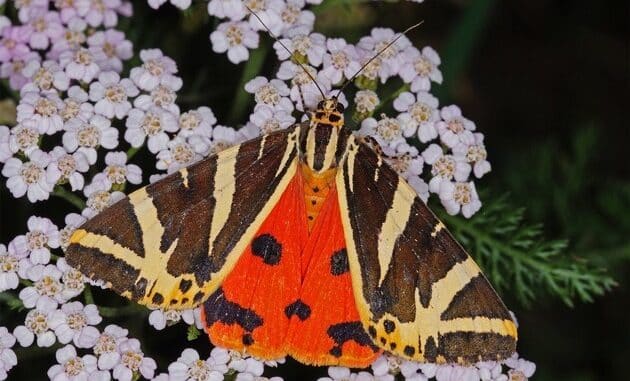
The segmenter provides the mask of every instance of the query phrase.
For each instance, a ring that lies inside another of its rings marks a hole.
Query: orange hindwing
[[[221,286],[205,303],[202,309],[202,319],[206,326],[206,331],[214,345],[237,350],[262,358],[271,359],[285,356],[284,343],[289,324],[285,311],[286,307],[298,298],[301,282],[300,255],[308,235],[305,215],[301,176],[297,175],[290,183],[282,196],[260,228],[254,239],[240,258]]]
[[[374,345],[362,326],[354,300],[343,231],[336,191],[333,187],[329,192],[302,254],[302,267],[305,271],[299,298],[295,303],[288,305],[285,312],[291,321],[286,341],[287,351],[290,355],[305,364],[324,365],[335,364],[352,367],[366,367],[373,362],[380,352]]]

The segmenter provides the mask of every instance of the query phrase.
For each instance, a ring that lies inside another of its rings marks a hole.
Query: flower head
[[[139,91],[132,81],[126,78],[121,80],[117,72],[110,71],[100,73],[98,77],[98,81],[91,83],[89,95],[91,101],[96,102],[94,108],[95,112],[111,119],[115,117],[122,120],[128,113],[132,106],[127,97],[134,97],[138,95]]]
[[[60,343],[66,344],[72,341],[74,345],[80,348],[91,348],[96,342],[100,334],[97,328],[92,326],[100,323],[102,319],[99,314],[96,306],[92,304],[85,306],[79,302],[70,302],[62,305],[60,310],[53,311],[48,319],[49,325],[54,331]]]
[[[34,202],[48,199],[54,187],[54,182],[50,182],[47,178],[45,169],[50,162],[50,157],[51,156],[38,149],[32,152],[30,156],[30,161],[24,162],[16,158],[10,158],[5,164],[2,170],[2,175],[8,178],[6,185],[14,197],[19,198],[26,194],[30,202]]]
[[[66,345],[56,351],[56,357],[58,364],[52,366],[47,373],[50,379],[59,380],[72,380],[70,381],[86,380],[93,374],[98,371],[97,368],[96,357],[92,355],[78,356],[75,348],[71,345]]]
[[[133,376],[134,372],[138,372],[146,378],[152,379],[157,365],[153,359],[144,356],[144,354],[140,348],[140,342],[136,339],[128,339],[121,342],[118,346],[121,356],[120,363],[115,366],[113,372],[114,379],[122,381],[131,381]]]
[[[147,91],[151,91],[160,84],[172,81],[175,73],[177,73],[177,67],[175,63],[171,58],[164,56],[160,49],[150,49],[148,50],[142,50],[140,53],[140,57],[143,62],[143,65],[132,69],[130,73],[130,79],[141,89]]]
[[[87,121],[83,121],[75,118],[66,123],[66,131],[62,138],[64,146],[68,152],[73,152],[76,150],[83,153],[87,158],[90,165],[96,164],[97,155],[97,149],[100,145],[108,149],[112,149],[118,146],[118,130],[111,126],[111,121],[100,115],[94,115]]]
[[[167,132],[175,132],[179,129],[176,117],[171,113],[157,107],[153,107],[146,111],[138,109],[132,109],[129,113],[126,123],[127,129],[124,136],[125,140],[130,143],[133,147],[140,147],[147,138],[149,152],[156,153],[163,149],[167,148],[169,137]]]
[[[211,33],[210,38],[214,51],[218,53],[223,53],[227,51],[228,58],[231,62],[236,64],[245,61],[249,58],[249,53],[248,49],[253,49],[258,47],[259,41],[259,36],[252,28],[250,24],[246,22],[231,22],[233,21],[220,24],[215,31]]]
[[[27,314],[25,320],[24,325],[20,325],[15,328],[13,332],[14,336],[22,347],[27,347],[33,344],[36,337],[37,339],[36,344],[40,347],[51,347],[56,341],[56,335],[52,332],[48,322],[48,317],[55,308],[53,305],[48,305],[44,308],[38,308],[30,310]]]

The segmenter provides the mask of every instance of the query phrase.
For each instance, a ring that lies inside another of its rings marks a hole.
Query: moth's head
[[[317,107],[317,111],[322,111],[326,113],[335,113],[342,114],[345,110],[343,104],[339,102],[337,97],[332,97],[334,98],[325,99],[319,102]]]
[[[345,109],[342,103],[339,102],[337,97],[325,99],[319,102],[315,114],[315,123],[321,123],[330,124],[340,129],[343,125],[343,114]]]

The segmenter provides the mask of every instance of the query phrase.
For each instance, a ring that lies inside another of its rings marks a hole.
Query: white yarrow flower
[[[273,79],[270,82],[266,77],[258,76],[245,84],[245,89],[246,91],[255,95],[256,107],[264,105],[271,107],[275,110],[283,110],[289,112],[293,112],[293,104],[288,97],[290,94],[290,90],[284,81]]]
[[[112,71],[99,73],[98,80],[90,84],[89,96],[91,101],[96,102],[94,108],[95,112],[111,119],[115,117],[119,119],[123,119],[132,107],[130,102],[128,101],[128,97],[134,97],[138,95],[139,91],[132,81],[126,78],[121,80],[119,74]]]
[[[253,30],[249,23],[241,21],[239,22],[225,22],[219,25],[215,31],[211,33],[210,38],[214,52],[221,53],[227,52],[228,59],[235,64],[245,61],[249,58],[249,49],[254,49],[258,47],[259,43],[259,34]]]
[[[416,47],[408,47],[402,54],[404,63],[400,71],[400,77],[407,83],[411,83],[411,91],[416,92],[429,91],[431,87],[431,82],[442,83],[443,78],[442,74],[438,68],[441,62],[440,58],[435,50],[427,46],[420,52]]]
[[[52,221],[47,218],[32,216],[28,219],[27,224],[29,231],[27,234],[18,236],[12,241],[12,246],[18,256],[22,257],[26,255],[30,255],[30,259],[33,264],[47,264],[50,260],[50,248],[59,248],[59,232],[57,226],[52,223]]]
[[[131,69],[130,78],[140,89],[147,91],[151,91],[162,83],[166,83],[172,81],[172,78],[177,71],[177,67],[175,61],[165,55],[158,49],[150,49],[140,51],[140,57],[143,62],[142,66]]]
[[[16,253],[15,249],[10,242],[8,251],[5,245],[0,244],[0,292],[4,292],[4,291],[17,288],[19,284],[19,278],[26,278],[27,271],[32,265],[30,261],[27,257],[28,253],[20,255]]]
[[[463,117],[459,107],[455,105],[443,107],[440,113],[443,121],[436,122],[436,126],[442,142],[448,147],[452,148],[461,143],[470,145],[475,143],[475,138],[472,132],[476,128],[473,122]]]
[[[62,138],[64,146],[68,152],[72,152],[76,151],[81,152],[86,156],[90,165],[95,164],[97,159],[97,153],[96,149],[100,146],[109,149],[115,149],[118,145],[118,130],[111,126],[111,121],[100,115],[94,115],[87,122],[79,119],[72,119],[66,123],[66,131]]]
[[[11,129],[8,144],[9,153],[14,154],[20,152],[27,156],[28,156],[34,151],[39,148],[41,133],[38,128],[36,120],[30,118],[21,122]]]
[[[450,215],[454,215],[461,212],[464,217],[469,218],[481,208],[481,204],[473,182],[459,182],[441,181],[440,183],[439,196],[442,204]]]
[[[125,152],[108,152],[105,157],[105,161],[106,167],[103,172],[109,181],[114,185],[122,185],[127,181],[132,184],[140,184],[142,181],[142,171],[140,167],[134,164],[127,164],[127,156]]]
[[[140,147],[148,137],[148,148],[150,152],[156,153],[163,149],[167,148],[169,137],[167,132],[175,132],[179,129],[176,117],[171,113],[155,107],[153,107],[146,111],[136,109],[132,109],[129,113],[126,123],[127,129],[124,136],[125,140],[130,143],[133,147]]]
[[[92,355],[78,356],[75,348],[71,344],[56,350],[56,357],[58,364],[52,366],[47,373],[51,380],[65,381],[94,380],[90,376],[97,371],[97,362],[96,357]]]
[[[49,310],[51,306],[55,309],[58,304],[66,301],[63,297],[63,286],[61,282],[62,272],[54,265],[51,264],[47,265],[35,265],[28,270],[27,274],[29,279],[33,281],[33,285],[24,288],[20,291],[19,296],[26,308],[31,308],[36,307],[41,310]]]
[[[4,380],[8,377],[7,372],[11,370],[17,363],[17,357],[13,350],[11,349],[14,345],[17,339],[8,331],[6,327],[0,327],[0,380]]]
[[[72,191],[80,190],[83,188],[85,180],[82,174],[88,171],[89,167],[89,163],[87,158],[83,152],[76,151],[70,155],[63,147],[56,147],[50,152],[51,160],[47,168],[46,175],[49,182],[55,182],[61,184],[68,182],[70,184]]]
[[[91,348],[96,342],[100,334],[97,328],[92,326],[100,323],[102,319],[98,312],[97,307],[92,304],[85,306],[80,302],[70,302],[62,305],[60,310],[53,311],[48,319],[49,325],[55,332],[60,343],[66,344],[72,341],[76,347],[83,348]]]
[[[56,335],[51,330],[48,323],[48,318],[50,314],[56,307],[49,305],[44,309],[37,308],[29,311],[26,316],[24,325],[19,325],[14,329],[13,334],[22,347],[27,347],[31,346],[37,337],[36,345],[40,347],[50,347],[56,342]]]
[[[438,132],[435,124],[440,120],[440,115],[438,109],[438,100],[432,95],[426,92],[422,92],[415,94],[408,92],[404,92],[397,97],[393,104],[396,110],[402,112],[401,118],[411,120],[410,127],[404,131],[404,135],[408,137],[412,136],[416,131],[420,141],[425,143],[438,137]]]
[[[140,342],[136,339],[128,339],[121,342],[118,347],[121,354],[121,358],[120,363],[115,366],[113,370],[113,375],[114,379],[122,381],[131,381],[133,377],[133,372],[138,372],[144,377],[149,379],[153,378],[155,370],[157,366],[156,362],[152,359],[144,356],[144,355],[140,348]]]
[[[94,354],[98,356],[98,365],[99,369],[108,370],[113,369],[120,361],[121,357],[121,353],[119,349],[119,344],[124,341],[127,340],[128,330],[113,324],[109,324],[100,335],[94,346]]]
[[[59,61],[62,67],[64,67],[66,75],[70,78],[87,83],[89,83],[97,76],[100,71],[100,68],[96,62],[92,53],[87,48],[81,48],[75,51],[68,50],[60,54]]]
[[[198,352],[194,349],[186,348],[176,362],[170,364],[168,368],[170,381],[200,380],[208,381],[223,380],[224,376],[228,369],[227,362],[220,363],[216,362],[214,357],[204,360],[200,359]]]
[[[35,126],[38,130],[40,134],[46,134],[51,135],[63,129],[63,120],[59,113],[63,103],[56,93],[40,94],[36,92],[29,92],[21,95],[19,106],[17,106],[17,122],[23,122],[28,119],[32,119],[35,123]]]
[[[26,194],[30,202],[35,202],[48,199],[50,194],[53,190],[55,182],[49,182],[46,175],[45,169],[50,161],[50,155],[38,149],[32,152],[30,156],[30,161],[24,162],[16,158],[10,158],[5,164],[2,170],[2,175],[8,178],[6,185],[14,197],[19,198]]]

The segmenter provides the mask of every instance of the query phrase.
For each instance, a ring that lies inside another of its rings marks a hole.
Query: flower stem
[[[5,303],[11,309],[19,309],[23,307],[23,303],[21,299],[9,292],[1,292],[0,295],[0,303]]]
[[[84,289],[83,294],[85,301],[86,304],[94,304],[94,298],[92,293],[91,288],[89,284],[85,284],[85,288]]]
[[[109,318],[125,316],[134,315],[142,313],[145,313],[149,310],[136,304],[132,303],[124,307],[110,307],[98,306],[98,309],[101,316]]]
[[[392,102],[402,93],[408,91],[410,91],[410,85],[406,83],[405,83],[395,91],[387,96],[386,98],[381,101],[375,109],[373,113],[374,116],[378,116],[380,112],[383,108],[384,107]]]
[[[135,156],[140,149],[141,147],[132,147],[128,149],[126,153],[127,155],[127,159],[130,160]]]
[[[60,186],[56,186],[53,191],[52,194],[55,196],[63,199],[75,206],[77,209],[81,210],[85,208],[85,202],[80,197]]]
[[[228,117],[228,121],[230,125],[235,125],[242,121],[246,109],[251,101],[251,95],[245,91],[244,87],[246,83],[255,77],[259,74],[265,61],[267,55],[269,51],[269,46],[267,43],[261,42],[260,47],[251,51],[249,59],[243,69],[240,81],[239,82],[230,113]]]

